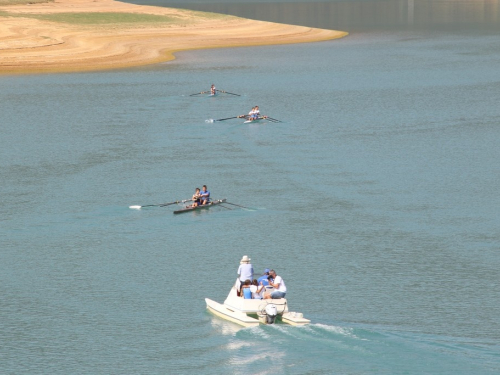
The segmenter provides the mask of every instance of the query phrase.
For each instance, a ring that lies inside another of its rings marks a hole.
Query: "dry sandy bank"
[[[344,37],[346,32],[264,22],[229,16],[168,8],[134,5],[111,0],[56,0],[55,2],[20,5],[0,6],[0,73],[20,73],[101,70],[150,64],[174,59],[173,52],[184,50],[240,46],[281,44],[320,41]]]

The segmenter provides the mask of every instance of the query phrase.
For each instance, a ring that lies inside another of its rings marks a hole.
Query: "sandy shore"
[[[328,40],[346,36],[345,32],[257,21],[230,16],[167,8],[135,5],[109,0],[57,0],[51,3],[0,6],[0,73],[58,72],[112,69],[150,64],[171,60],[174,52],[184,50],[227,47],[297,43]]]

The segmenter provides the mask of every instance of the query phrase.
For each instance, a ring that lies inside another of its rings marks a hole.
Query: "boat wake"
[[[311,324],[300,326],[293,326],[282,324],[276,324],[272,325],[262,325],[254,327],[243,328],[237,331],[237,337],[246,336],[252,336],[255,338],[265,339],[276,338],[277,334],[284,337],[288,337],[294,340],[317,340],[321,341],[333,339],[334,340],[340,339],[340,340],[369,341],[368,339],[362,338],[355,334],[353,328],[349,328],[337,326],[332,326],[324,324]]]
[[[394,368],[399,369],[398,373],[427,373],[430,368],[437,370],[432,373],[469,374],[475,373],[490,374],[499,374],[497,345],[490,348],[478,347],[472,338],[469,343],[465,338],[448,337],[411,332],[380,332],[371,328],[347,327],[323,324],[311,324],[303,326],[294,326],[275,324],[240,329],[232,338],[226,349],[235,358],[241,361],[238,369],[243,373],[248,372],[266,371],[266,365],[276,369],[282,366],[301,368],[299,372],[342,373],[355,362],[361,365],[359,373],[373,373],[373,369],[377,369],[376,373],[394,373]],[[331,360],[332,355],[335,359],[333,364]],[[301,371],[305,368],[311,371]]]

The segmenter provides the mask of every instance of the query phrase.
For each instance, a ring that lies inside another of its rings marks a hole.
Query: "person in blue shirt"
[[[257,279],[258,284],[261,285],[265,286],[269,285],[268,278],[270,269],[266,268],[263,275]]]
[[[210,203],[210,193],[207,189],[207,185],[203,185],[202,190],[200,193],[201,201],[201,205],[206,205],[206,204]]]
[[[251,280],[249,279],[247,279],[242,286],[242,294],[245,300],[246,299],[252,299],[252,293],[250,288],[251,284]]]

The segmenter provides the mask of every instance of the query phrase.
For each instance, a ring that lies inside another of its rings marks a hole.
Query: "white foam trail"
[[[288,336],[295,337],[289,330],[290,326],[286,325],[282,325],[275,324],[268,326],[271,328],[279,331],[284,334]]]
[[[204,121],[207,123],[212,123],[215,121],[212,119],[208,119]]]
[[[262,353],[251,356],[247,358],[243,358],[240,356],[230,359],[231,363],[238,366],[250,364],[256,362],[261,362],[266,360],[272,357],[273,361],[276,361],[281,359],[286,355],[278,350],[273,351],[266,351]]]
[[[251,346],[251,344],[243,341],[239,341],[235,342],[231,342],[225,346],[229,350],[237,350],[241,348]]]
[[[351,328],[344,328],[336,326],[331,326],[323,324],[318,323],[316,324],[312,324],[311,326],[320,328],[321,329],[337,334],[342,335],[347,337],[358,338],[357,336],[353,334],[353,329]]]
[[[214,317],[211,320],[212,327],[218,330],[224,335],[233,336],[241,330],[245,328],[244,327],[237,325],[237,324],[222,320]]]
[[[269,355],[268,353],[264,353],[266,354],[259,354],[251,356],[247,358],[243,358],[240,356],[235,357],[230,359],[230,363],[234,365],[238,365],[239,366],[252,363],[255,362],[259,362],[263,361],[270,356]]]
[[[260,326],[255,326],[257,327],[251,327],[247,329],[257,336],[259,336],[266,339],[269,339],[271,336],[264,331]]]
[[[133,205],[128,207],[131,209],[136,209],[140,210],[141,208],[142,207],[137,205]]]

